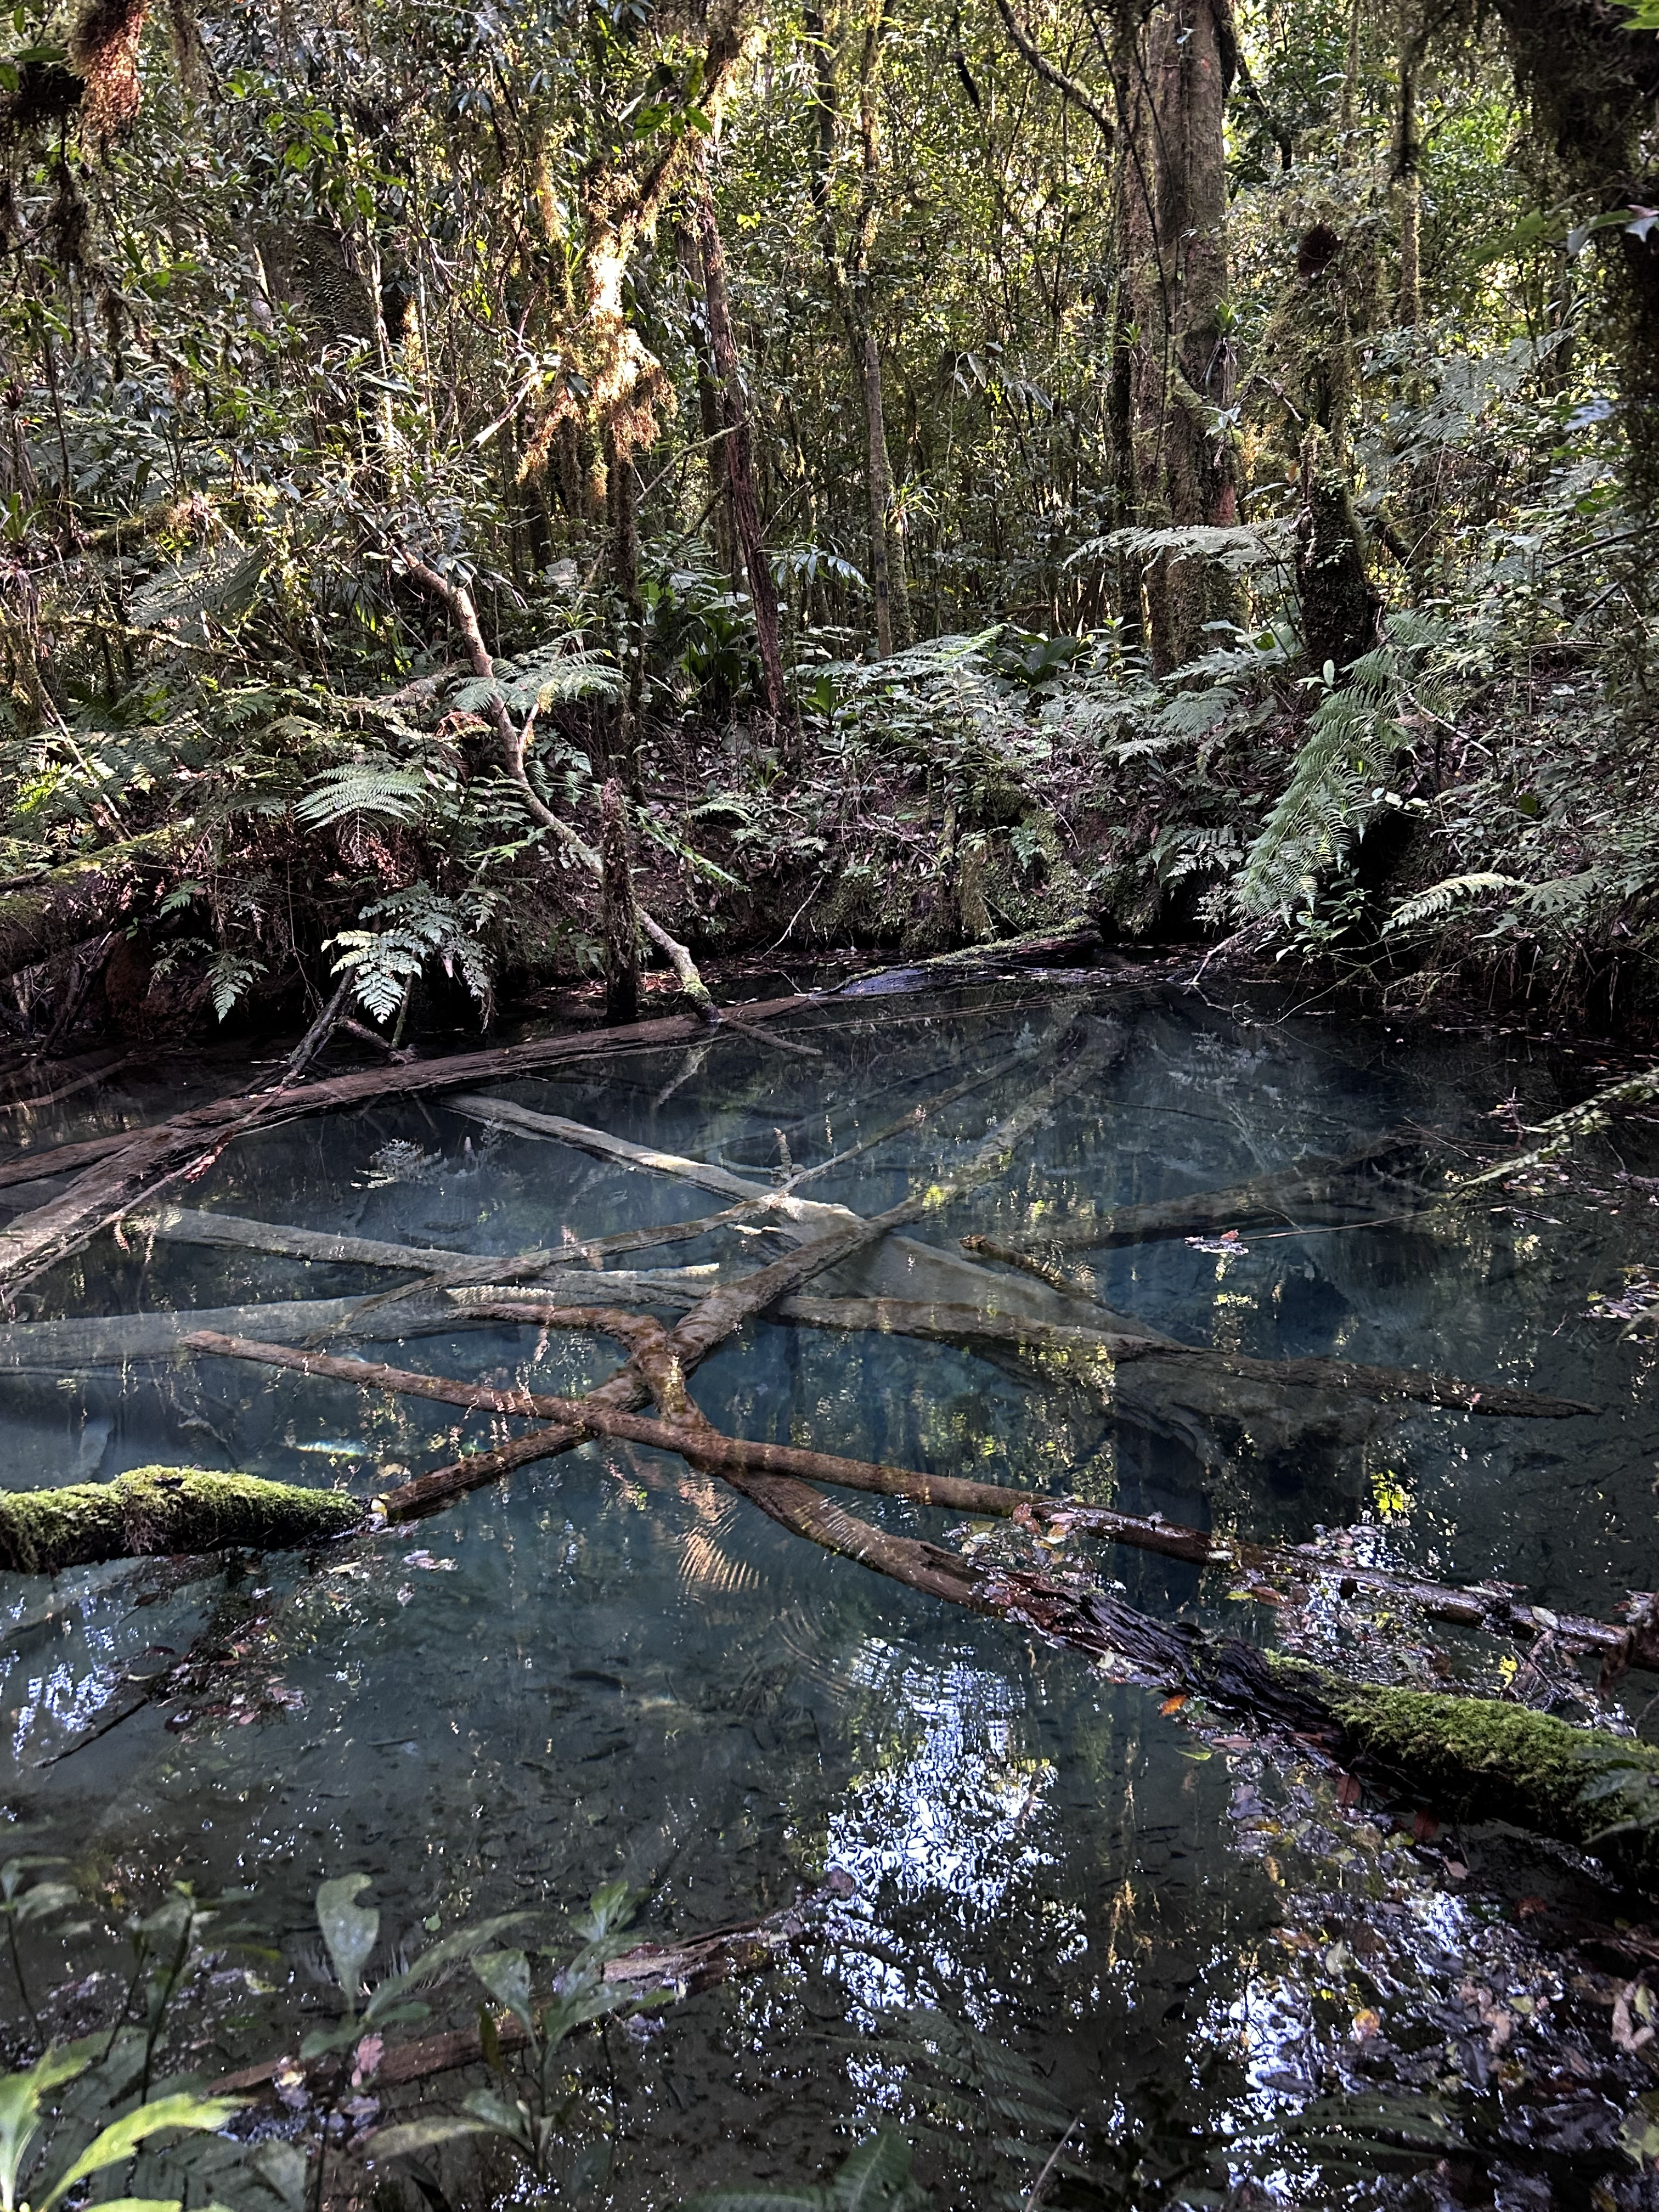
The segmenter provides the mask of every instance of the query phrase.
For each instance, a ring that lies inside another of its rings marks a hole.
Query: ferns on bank
[[[482,934],[502,908],[502,895],[474,887],[453,899],[422,883],[397,890],[363,907],[361,920],[383,923],[380,928],[355,928],[339,932],[325,949],[339,951],[332,967],[336,977],[350,977],[356,1003],[375,1021],[384,1023],[398,1013],[410,989],[433,959],[439,962],[449,977],[459,976],[487,1022],[491,1009],[493,973]]]
[[[368,815],[404,823],[416,818],[428,793],[428,781],[425,773],[401,766],[386,755],[378,754],[331,765],[321,770],[294,807],[295,819],[306,828],[325,828],[356,815]]]
[[[1437,721],[1450,702],[1433,656],[1446,641],[1442,624],[1403,613],[1394,619],[1387,641],[1351,663],[1340,683],[1328,665],[1322,693],[1285,790],[1253,844],[1235,889],[1236,903],[1248,915],[1272,915],[1312,889],[1320,872],[1335,863],[1384,796],[1397,751],[1409,740],[1401,719],[1403,709]]]

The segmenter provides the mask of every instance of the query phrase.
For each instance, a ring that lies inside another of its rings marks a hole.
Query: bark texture
[[[1232,526],[1237,520],[1237,475],[1231,434],[1218,419],[1231,400],[1234,362],[1227,321],[1225,106],[1237,63],[1231,0],[1159,0],[1143,28],[1129,21],[1121,30],[1117,66],[1126,125],[1119,182],[1121,251],[1133,334],[1129,363],[1132,493],[1136,520],[1143,527]],[[1243,605],[1237,581],[1215,563],[1164,556],[1147,565],[1145,587],[1152,650],[1160,668],[1177,666],[1206,650],[1207,623],[1237,620]]]

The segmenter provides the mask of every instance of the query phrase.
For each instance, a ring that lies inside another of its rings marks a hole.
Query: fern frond
[[[332,765],[321,770],[294,806],[295,819],[307,828],[325,828],[355,814],[368,814],[401,822],[414,819],[429,792],[425,773],[399,766],[383,754]]]
[[[1080,544],[1061,564],[1066,568],[1097,562],[1108,556],[1123,553],[1145,560],[1162,558],[1214,562],[1231,574],[1290,557],[1288,534],[1283,527],[1193,526],[1185,527],[1123,528]]]
[[[380,928],[357,928],[341,932],[326,948],[339,951],[332,973],[351,978],[356,1003],[375,1020],[384,1022],[397,1012],[407,991],[433,958],[453,977],[457,973],[487,1019],[491,1002],[494,971],[483,933],[496,920],[504,902],[500,894],[476,889],[454,900],[419,883],[368,903],[359,919],[384,924]]]
[[[1444,917],[1459,903],[1491,893],[1510,890],[1524,891],[1529,888],[1522,879],[1492,871],[1476,871],[1445,878],[1404,902],[1392,912],[1384,926],[1386,933]]]

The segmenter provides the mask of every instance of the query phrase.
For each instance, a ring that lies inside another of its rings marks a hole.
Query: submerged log
[[[623,1030],[560,1036],[433,1061],[394,1066],[213,1101],[150,1127],[29,1153],[0,1167],[0,1184],[31,1180],[74,1168],[77,1177],[62,1194],[0,1229],[0,1297],[9,1297],[21,1284],[88,1242],[98,1231],[182,1177],[204,1168],[239,1134],[319,1111],[356,1106],[374,1098],[428,1094],[477,1081],[508,1078],[624,1049],[680,1044],[708,1032],[696,1015],[641,1022]],[[744,1008],[745,1025],[816,1003],[811,996],[799,994]]]
[[[314,1491],[239,1474],[222,1474],[190,1468],[148,1467],[106,1483],[0,1493],[0,1569],[37,1575],[116,1559],[228,1548],[285,1549],[329,1541],[362,1525],[365,1512],[359,1500],[343,1493]]]
[[[1382,1595],[1440,1620],[1514,1638],[1550,1637],[1563,1648],[1598,1654],[1613,1671],[1632,1663],[1659,1668],[1659,1632],[1650,1596],[1636,1599],[1638,1619],[1629,1627],[1527,1605],[1502,1587],[1451,1587],[1370,1568],[1316,1546],[1272,1546],[1009,1486],[869,1462],[821,1450],[732,1438],[702,1422],[694,1431],[607,1404],[586,1418],[590,1401],[475,1382],[204,1332],[185,1342],[192,1352],[246,1359],[351,1384],[501,1414],[559,1422],[562,1428],[521,1440],[527,1457],[542,1457],[565,1447],[551,1438],[605,1433],[684,1456],[724,1476],[761,1473],[905,1499],[925,1507],[1015,1521],[1060,1535],[1078,1534],[1250,1577],[1304,1580],[1328,1576],[1349,1590]],[[685,1365],[696,1358],[696,1344],[647,1318],[603,1308],[563,1308],[513,1304],[495,1310],[528,1324],[606,1334],[623,1344],[662,1405],[684,1413]],[[381,1496],[375,1509],[391,1522],[432,1510],[431,1478],[421,1477]]]
[[[711,1429],[688,1398],[670,1333],[630,1316],[593,1310],[566,1318],[609,1330],[633,1344],[632,1364],[609,1386],[611,1401],[559,1399],[402,1373],[276,1346],[204,1338],[191,1346],[441,1400],[558,1420],[561,1426],[520,1441],[536,1456],[589,1434],[611,1435],[672,1452],[719,1475],[772,1518],[817,1544],[933,1596],[1014,1620],[1167,1692],[1194,1693],[1353,1765],[1363,1763],[1468,1819],[1507,1819],[1601,1854],[1621,1877],[1646,1883],[1659,1877],[1659,1750],[1603,1730],[1582,1729],[1507,1703],[1348,1681],[1230,1639],[1210,1639],[1187,1624],[1161,1623],[1090,1583],[1026,1572],[872,1526],[823,1495],[824,1480],[914,1497],[921,1504],[982,1505],[990,1486],[873,1467],[789,1447],[729,1438]],[[386,1494],[377,1509],[389,1521],[426,1509],[430,1477]],[[662,1410],[656,1419],[634,1414],[616,1402],[619,1389],[648,1380]],[[1037,1504],[1016,1492],[1028,1513]]]
[[[214,1248],[246,1249],[331,1264],[343,1264],[423,1274],[443,1286],[511,1280],[599,1259],[689,1241],[749,1218],[755,1207],[742,1202],[712,1216],[509,1255],[473,1255],[451,1248],[410,1245],[174,1206],[125,1216],[123,1227],[157,1239]]]
[[[833,1871],[818,1887],[791,1905],[751,1922],[678,1942],[642,1941],[603,1962],[600,1979],[612,1988],[670,1993],[680,2000],[741,1975],[761,1972],[781,1962],[817,1936],[824,1915],[854,1893],[850,1876]],[[374,2092],[419,2081],[483,2062],[483,2039],[477,2026],[386,2046],[377,2062],[365,2073],[354,2053],[328,2055],[300,2066],[313,2095],[327,2089],[354,2069]],[[240,2069],[214,2083],[210,2094],[224,2095],[264,2088],[295,2063],[284,2056]],[[502,2051],[521,2048],[526,2039],[524,2029],[508,2013],[494,2019],[495,2041]]]
[[[1423,1164],[1426,1149],[1420,1141],[1395,1132],[1340,1159],[1310,1156],[1243,1183],[1048,1223],[999,1238],[978,1234],[962,1240],[967,1249],[1021,1267],[1068,1251],[1112,1249],[1227,1231],[1276,1231],[1298,1227],[1357,1225],[1426,1210],[1436,1200],[1412,1177]],[[1032,1271],[1051,1279],[1040,1263]]]
[[[0,1328],[0,1374],[58,1374],[170,1357],[192,1332],[206,1327],[233,1334],[254,1329],[269,1337],[295,1343],[342,1335],[373,1342],[454,1333],[490,1319],[489,1296],[517,1288],[508,1267],[504,1282],[471,1286],[483,1295],[469,1302],[464,1292],[432,1295],[423,1282],[401,1289],[396,1306],[379,1307],[357,1297],[252,1304],[233,1307],[16,1323]],[[654,1271],[551,1271],[538,1279],[537,1288],[549,1295],[582,1303],[600,1296],[610,1303],[672,1307],[694,1305],[707,1294],[713,1268]]]
[[[793,1298],[779,1310],[788,1319],[821,1327],[878,1331],[971,1346],[989,1344],[1024,1356],[1049,1375],[1075,1381],[1106,1403],[1122,1401],[1121,1369],[1164,1370],[1171,1376],[1194,1369],[1212,1384],[1267,1388],[1283,1400],[1307,1392],[1366,1398],[1380,1405],[1415,1403],[1489,1417],[1561,1419],[1595,1413],[1594,1405],[1537,1393],[1491,1387],[1431,1372],[1310,1357],[1273,1361],[1190,1344],[1144,1331],[1091,1327],[985,1311],[969,1305],[884,1298]]]

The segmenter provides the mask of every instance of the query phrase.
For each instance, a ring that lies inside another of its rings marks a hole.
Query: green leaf
[[[47,2050],[30,2069],[0,2077],[0,2203],[9,2212],[15,2203],[17,2183],[26,2157],[38,2128],[40,2104],[52,2091],[84,2071],[90,2054],[83,2051],[53,2047]]]
[[[232,2099],[202,2099],[184,2093],[145,2104],[104,2130],[58,2180],[38,2209],[46,2212],[82,2179],[125,2160],[146,2137],[167,2129],[216,2132],[241,2106],[241,2100]]]
[[[535,1916],[525,1911],[491,1917],[473,1926],[459,1931],[422,1951],[406,1970],[377,1984],[364,2013],[365,2021],[380,2022],[390,2002],[429,1984],[453,1966],[474,1957],[496,1942],[505,1931]]]
[[[473,1957],[473,1971],[500,2006],[505,2007],[520,2024],[527,2036],[533,2034],[533,2021],[530,2008],[531,1980],[529,1963],[524,1953],[514,1950]]]
[[[894,2130],[884,2129],[854,2150],[839,2171],[833,2184],[836,2205],[848,2212],[875,2212],[875,2208],[888,2206],[908,2192],[911,2153],[909,2143]]]
[[[368,2148],[374,2158],[387,2158],[414,2154],[464,2136],[494,2131],[480,2120],[458,2116],[441,2116],[397,2125],[377,2131],[369,2140]]]
[[[380,1917],[377,1909],[356,1905],[356,1898],[369,1885],[370,1876],[362,1873],[340,1877],[320,1885],[316,1899],[316,1917],[349,2008],[354,2012],[362,1989],[363,1972],[379,1933]]]

